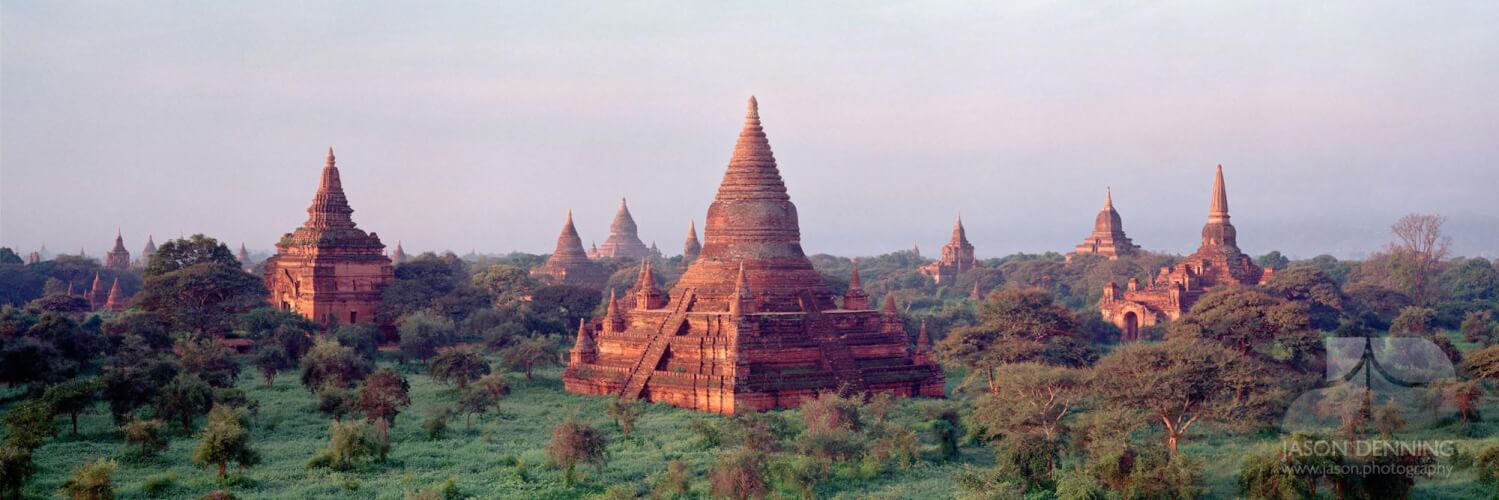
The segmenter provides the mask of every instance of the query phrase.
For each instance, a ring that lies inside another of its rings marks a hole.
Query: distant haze
[[[1240,245],[1251,254],[1364,256],[1389,242],[1388,223],[1407,212],[1446,213],[1459,254],[1499,256],[1499,2],[1184,2],[1179,4],[1120,2],[914,2],[513,2],[54,2],[3,0],[0,17],[0,246],[101,256],[119,227],[134,255],[151,233],[158,241],[199,232],[262,252],[304,221],[327,146],[334,146],[358,225],[409,251],[550,252],[569,208],[584,239],[602,243],[621,196],[627,196],[644,240],[678,254],[690,220],[701,224],[742,122],[746,97],[758,95],[767,133],[799,213],[807,252],[869,256],[919,245],[935,255],[960,210],[980,256],[1069,250],[1087,235],[1109,185],[1129,236],[1149,250],[1190,252],[1205,218],[1214,164],[1223,164]]]

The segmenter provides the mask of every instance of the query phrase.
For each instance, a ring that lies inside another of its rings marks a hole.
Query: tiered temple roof
[[[922,274],[931,277],[938,284],[948,283],[956,279],[959,275],[980,266],[975,257],[973,245],[966,239],[966,232],[959,214],[953,228],[950,241],[942,247],[940,259],[918,269]]]
[[[351,216],[353,212],[342,187],[340,174],[332,148],[329,148],[319,185],[308,210],[308,220],[293,232],[285,234],[276,245],[277,253],[265,261],[264,276],[271,303],[283,310],[293,311],[315,321],[349,323],[374,323],[381,290],[394,280],[392,263],[384,254],[384,246],[377,234],[358,229]]]
[[[610,227],[608,240],[599,248],[598,258],[622,257],[623,258],[638,259],[650,256],[650,249],[638,238],[638,228],[629,211],[626,200],[622,198],[617,214]]]
[[[544,265],[531,271],[533,277],[552,285],[566,285],[602,289],[609,277],[605,269],[590,260],[583,248],[582,243],[574,224],[571,211],[568,211],[566,220],[558,239],[555,249]]]
[[[846,387],[901,396],[943,396],[943,375],[935,364],[913,362],[910,339],[897,313],[839,306],[834,293],[801,250],[798,220],[760,122],[756,101],[751,98],[743,129],[706,220],[702,250],[660,305],[653,308],[644,271],[637,289],[636,307],[624,312],[612,295],[604,318],[597,322],[597,335],[579,332],[579,343],[564,375],[565,388],[574,392],[664,402],[684,407],[716,412],[794,407],[822,392]],[[597,350],[589,362],[589,349]]]
[[[103,267],[110,269],[121,270],[129,269],[131,263],[130,254],[124,245],[121,233],[117,229],[117,235],[113,247],[105,256]]]
[[[1106,198],[1104,206],[1096,217],[1094,229],[1084,242],[1075,247],[1074,251],[1066,256],[1067,262],[1076,254],[1095,254],[1103,256],[1111,260],[1115,260],[1120,256],[1134,255],[1140,249],[1125,235],[1120,214],[1116,211],[1112,203],[1111,190],[1106,190]]]
[[[1237,247],[1236,230],[1229,221],[1228,202],[1222,167],[1218,165],[1211,194],[1208,219],[1201,232],[1202,240],[1197,251],[1172,267],[1164,267],[1144,287],[1133,277],[1122,292],[1114,282],[1106,284],[1100,306],[1103,317],[1121,328],[1123,340],[1138,340],[1140,328],[1179,318],[1199,298],[1213,287],[1234,284],[1262,284],[1272,276],[1273,270],[1260,268]]]

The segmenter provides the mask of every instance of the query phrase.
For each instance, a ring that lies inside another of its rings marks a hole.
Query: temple
[[[1131,341],[1140,339],[1140,328],[1179,318],[1198,299],[1214,286],[1238,284],[1251,285],[1265,283],[1273,273],[1273,269],[1261,269],[1237,247],[1236,231],[1229,221],[1228,202],[1221,164],[1213,185],[1208,219],[1202,230],[1202,241],[1197,251],[1172,267],[1164,267],[1143,288],[1136,278],[1131,278],[1122,292],[1113,281],[1106,284],[1099,306],[1103,318],[1121,328],[1121,340]]]
[[[390,255],[393,264],[397,265],[404,264],[408,257],[402,247],[401,242],[399,239],[394,249]]]
[[[839,298],[813,267],[801,248],[797,212],[789,197],[760,122],[756,101],[751,97],[745,123],[716,196],[708,210],[701,253],[666,295],[659,294],[645,264],[636,288],[634,307],[627,309],[612,295],[605,316],[590,325],[581,325],[563,380],[570,392],[668,403],[682,407],[725,414],[737,411],[796,407],[821,392],[841,389],[889,393],[899,396],[944,396],[944,375],[935,363],[914,361],[911,340],[897,311],[872,311],[854,295]]]
[[[697,237],[697,232],[695,226],[695,221],[690,221],[689,228],[684,244],[683,255],[683,265],[695,260],[699,257],[702,248]]]
[[[953,229],[950,241],[942,247],[940,259],[919,268],[921,274],[931,277],[938,284],[950,282],[963,273],[980,266],[974,255],[974,247],[966,238],[966,232],[959,214]],[[919,250],[914,250],[919,258]]]
[[[296,312],[314,321],[345,324],[376,323],[376,309],[382,290],[394,280],[392,263],[384,254],[384,246],[376,233],[359,230],[351,217],[353,211],[346,198],[333,152],[330,147],[322,173],[319,187],[308,210],[309,219],[294,232],[285,234],[276,245],[277,253],[264,261],[264,279],[272,304],[283,310]]]
[[[565,285],[599,289],[604,287],[609,277],[606,270],[591,260],[583,248],[581,240],[574,225],[571,211],[568,211],[566,221],[558,238],[555,249],[543,266],[538,267],[530,271],[533,277],[549,285]]]
[[[125,270],[129,268],[131,263],[130,253],[124,246],[121,233],[117,230],[117,235],[113,247],[105,256],[103,267],[108,269]]]
[[[123,293],[119,283],[119,279],[115,278],[102,308],[111,312],[120,312],[124,310],[126,306],[126,298]]]
[[[236,258],[239,262],[242,268],[246,270],[247,272],[253,270],[253,265],[246,247],[242,241],[240,248],[236,254]]]
[[[90,305],[90,309],[96,311],[104,309],[108,303],[109,290],[103,286],[101,276],[97,271],[87,296],[86,297]]]
[[[638,236],[638,228],[629,211],[626,200],[622,198],[617,214],[610,227],[609,236],[603,245],[599,247],[596,258],[607,258],[616,257],[634,259],[644,258],[650,255],[650,250]]]
[[[1116,260],[1121,256],[1127,256],[1134,255],[1139,249],[1124,233],[1121,216],[1115,209],[1112,203],[1111,191],[1106,190],[1106,198],[1104,206],[1096,217],[1094,229],[1082,244],[1077,245],[1072,253],[1066,254],[1066,261],[1070,263],[1074,255],[1081,254],[1094,254],[1103,256],[1110,260]]]
[[[148,239],[139,259],[139,266],[143,268],[149,265],[151,259],[156,252],[156,246],[154,243],[154,236],[148,234]]]

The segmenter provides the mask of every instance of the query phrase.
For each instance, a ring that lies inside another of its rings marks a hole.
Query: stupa
[[[113,247],[105,256],[103,267],[108,269],[121,270],[129,269],[131,261],[130,254],[124,245],[121,233],[117,229],[117,235]]]
[[[1074,255],[1081,254],[1094,254],[1103,256],[1110,260],[1116,260],[1121,256],[1134,255],[1140,249],[1125,235],[1122,225],[1122,218],[1115,209],[1112,202],[1111,190],[1106,190],[1106,198],[1104,206],[1096,217],[1094,229],[1082,244],[1077,245],[1072,253],[1066,254],[1066,261],[1070,262]]]
[[[966,239],[966,232],[960,214],[954,225],[949,243],[942,247],[940,258],[933,262],[919,268],[921,274],[931,277],[938,284],[949,283],[960,275],[974,268],[979,267],[979,263],[975,257],[973,245]],[[919,250],[912,250],[916,252],[919,259]]]
[[[606,270],[590,260],[583,248],[582,243],[574,224],[571,211],[568,211],[566,221],[558,238],[555,250],[543,265],[532,270],[531,275],[546,284],[553,285],[566,285],[600,289],[604,287],[609,277]]]
[[[698,258],[702,248],[697,236],[697,232],[695,226],[695,221],[691,221],[689,225],[689,230],[684,242],[683,259],[684,265]]]
[[[566,389],[573,392],[663,402],[691,409],[728,414],[737,411],[795,407],[822,392],[844,388],[906,396],[943,396],[944,375],[935,363],[914,361],[912,342],[897,311],[875,311],[846,297],[844,305],[808,260],[801,247],[798,218],[761,125],[756,101],[752,96],[745,122],[717,195],[708,209],[701,252],[662,301],[654,298],[654,282],[643,275],[636,288],[636,306],[627,310],[612,296],[605,317],[596,322],[592,332],[583,324],[563,378]]]
[[[626,200],[622,198],[620,206],[609,230],[609,236],[603,245],[599,247],[595,258],[609,258],[614,257],[638,259],[650,256],[650,250],[638,236],[638,227],[629,211]]]

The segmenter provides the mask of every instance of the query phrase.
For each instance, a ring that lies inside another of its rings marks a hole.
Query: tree
[[[1337,327],[1340,314],[1344,310],[1346,299],[1338,284],[1319,267],[1309,264],[1297,264],[1283,270],[1277,270],[1266,285],[1266,290],[1284,299],[1307,304],[1311,326],[1320,330],[1331,330]]]
[[[165,419],[177,419],[181,424],[184,432],[190,432],[193,420],[198,416],[209,412],[213,405],[213,388],[195,374],[183,372],[179,374],[161,390],[156,406],[157,417]]]
[[[1167,331],[1167,339],[1200,339],[1216,342],[1243,356],[1257,358],[1263,361],[1282,364],[1303,372],[1321,369],[1314,363],[1320,358],[1321,336],[1311,328],[1309,311],[1305,304],[1282,300],[1249,287],[1227,287],[1209,293],[1200,298],[1182,318],[1171,323]]]
[[[1471,304],[1481,307],[1492,307],[1499,302],[1499,272],[1490,261],[1482,258],[1464,259],[1461,264],[1455,265],[1439,274],[1439,284],[1450,300],[1465,304]]]
[[[318,400],[315,410],[329,416],[336,421],[341,421],[344,416],[352,412],[356,408],[357,395],[354,391],[336,386],[327,386],[317,392]]]
[[[546,336],[538,336],[520,342],[501,352],[501,361],[509,368],[522,371],[527,381],[532,380],[533,368],[540,366],[551,366],[557,364],[558,343],[554,337]]]
[[[381,335],[376,327],[364,324],[342,324],[332,334],[339,344],[349,347],[358,355],[373,362],[377,356]]]
[[[429,439],[434,440],[441,439],[446,433],[448,429],[448,423],[456,411],[452,406],[446,405],[436,405],[428,408],[428,417],[423,423],[423,429],[426,433]]]
[[[327,387],[350,388],[357,384],[371,373],[373,366],[372,362],[355,354],[353,350],[340,344],[335,340],[319,337],[301,360],[301,382],[310,391],[315,392]]]
[[[1006,381],[998,394],[981,399],[974,417],[993,438],[1034,433],[1042,434],[1048,441],[1055,440],[1064,429],[1062,421],[1078,409],[1086,395],[1086,375],[1078,369],[1030,363],[1006,365],[997,371],[997,377]]]
[[[221,481],[226,478],[226,470],[228,462],[235,462],[240,468],[256,465],[259,461],[259,454],[251,448],[249,432],[244,423],[245,416],[242,411],[222,405],[217,405],[209,412],[208,421],[201,434],[199,445],[194,451],[192,458],[193,462],[199,464],[212,464],[217,466],[218,477]]]
[[[400,336],[399,348],[404,359],[415,359],[425,361],[435,355],[440,347],[446,345],[451,342],[455,334],[454,322],[446,318],[423,312],[419,312],[405,318],[399,326]]]
[[[744,500],[765,498],[768,492],[768,486],[765,480],[768,470],[766,457],[762,451],[741,447],[721,455],[709,474],[710,490],[713,497]]]
[[[264,306],[267,294],[261,278],[245,272],[226,246],[202,235],[195,235],[190,239],[168,241],[161,246],[146,269],[144,285],[135,303],[138,307],[161,315],[177,328],[200,333],[228,332],[236,315]]]
[[[1468,376],[1473,378],[1486,380],[1492,382],[1499,382],[1499,345],[1492,345],[1468,354],[1459,366],[1460,370]]]
[[[53,420],[53,408],[46,399],[33,399],[12,405],[0,419],[5,424],[6,430],[5,446],[18,448],[29,451],[40,447],[45,440],[56,432],[56,426]]]
[[[336,470],[350,470],[361,466],[373,460],[380,454],[380,445],[377,438],[367,424],[355,422],[344,423],[335,421],[329,424],[329,446],[315,454],[308,462],[308,468],[326,467]]]
[[[1207,341],[1186,339],[1156,344],[1123,346],[1100,360],[1095,369],[1093,392],[1106,407],[1142,413],[1149,421],[1160,423],[1165,430],[1166,446],[1172,458],[1176,456],[1179,442],[1198,421],[1213,421],[1234,426],[1249,426],[1274,418],[1285,393],[1273,384],[1274,372],[1266,365]]]
[[[1410,214],[1403,217],[1390,227],[1396,241],[1391,244],[1391,262],[1395,276],[1417,302],[1423,304],[1430,299],[1430,289],[1429,284],[1437,267],[1450,251],[1451,238],[1442,234],[1442,228],[1446,221],[1445,217],[1433,214]]]
[[[71,429],[73,436],[78,434],[77,424],[79,415],[87,410],[97,402],[99,393],[103,388],[103,384],[96,378],[81,378],[72,380],[48,388],[43,396],[53,407],[55,412],[62,413],[69,415],[71,422]]]
[[[497,407],[497,399],[489,392],[480,388],[474,387],[460,390],[460,395],[458,405],[458,410],[464,413],[466,419],[465,426],[467,428],[471,427],[471,422],[473,414],[481,414],[487,411],[491,408]]]
[[[502,373],[493,372],[475,381],[475,386],[479,389],[490,393],[494,400],[497,402],[510,393],[510,388],[507,380]]]
[[[292,359],[288,356],[283,346],[276,343],[257,343],[255,352],[251,360],[252,364],[259,370],[265,380],[266,388],[272,388],[277,374],[296,366]]]
[[[138,447],[138,456],[143,457],[150,457],[167,449],[169,443],[164,434],[164,423],[160,420],[148,420],[132,419],[131,421],[121,426],[120,431],[126,443]]]
[[[1409,306],[1402,309],[1397,317],[1391,323],[1389,329],[1392,335],[1425,337],[1433,333],[1435,327],[1434,322],[1436,314],[1435,310],[1425,307]]]
[[[612,419],[619,425],[624,436],[628,437],[633,430],[635,421],[645,412],[644,402],[637,400],[632,400],[626,401],[621,398],[611,398],[607,404],[607,412]]]
[[[429,364],[429,373],[434,379],[446,383],[456,383],[460,391],[466,389],[469,383],[489,373],[490,368],[480,353],[471,349],[461,349],[453,348],[445,351],[437,355]]]
[[[26,481],[36,470],[32,458],[32,449],[8,444],[0,447],[0,497],[13,498],[22,498],[21,492]]]
[[[603,299],[597,289],[560,285],[538,287],[533,292],[530,307],[549,328],[543,331],[564,331],[568,325],[576,325],[579,320],[592,318],[595,310]]]
[[[237,380],[242,367],[234,357],[234,352],[215,337],[205,338],[185,338],[178,341],[173,348],[183,371],[197,375],[210,385],[221,388],[234,386]]]
[[[1255,259],[1256,266],[1273,269],[1279,271],[1290,264],[1290,260],[1278,251],[1272,251]]]
[[[563,423],[554,428],[548,450],[549,457],[558,465],[564,469],[564,481],[569,488],[575,483],[575,466],[580,463],[592,464],[602,467],[607,457],[607,441],[601,433],[591,426],[581,423],[574,417],[569,417]]]
[[[384,447],[388,448],[390,443],[388,429],[402,409],[410,405],[408,380],[388,368],[383,368],[370,376],[359,389],[355,404],[375,426],[375,431]]]
[[[77,468],[63,488],[73,500],[109,500],[114,498],[113,475],[118,466],[117,461],[100,458],[94,461],[84,464]]]
[[[475,273],[471,279],[472,283],[488,292],[494,298],[493,302],[497,307],[518,302],[528,298],[539,285],[529,274],[525,269],[503,264],[496,264]]]
[[[1054,301],[1048,292],[1032,290],[1004,290],[993,293],[979,307],[980,324],[952,329],[937,345],[937,354],[946,362],[968,367],[973,375],[984,377],[989,394],[998,394],[1000,381],[995,376],[995,371],[1003,364],[1029,361],[1068,366],[1083,366],[1091,364],[1097,357],[1096,352],[1078,335],[1076,315]]]
[[[104,384],[103,397],[109,404],[111,413],[118,425],[126,422],[133,411],[141,406],[152,404],[158,399],[161,389],[177,376],[180,370],[174,361],[153,350],[145,339],[134,335],[126,335],[105,366],[102,378]]]

